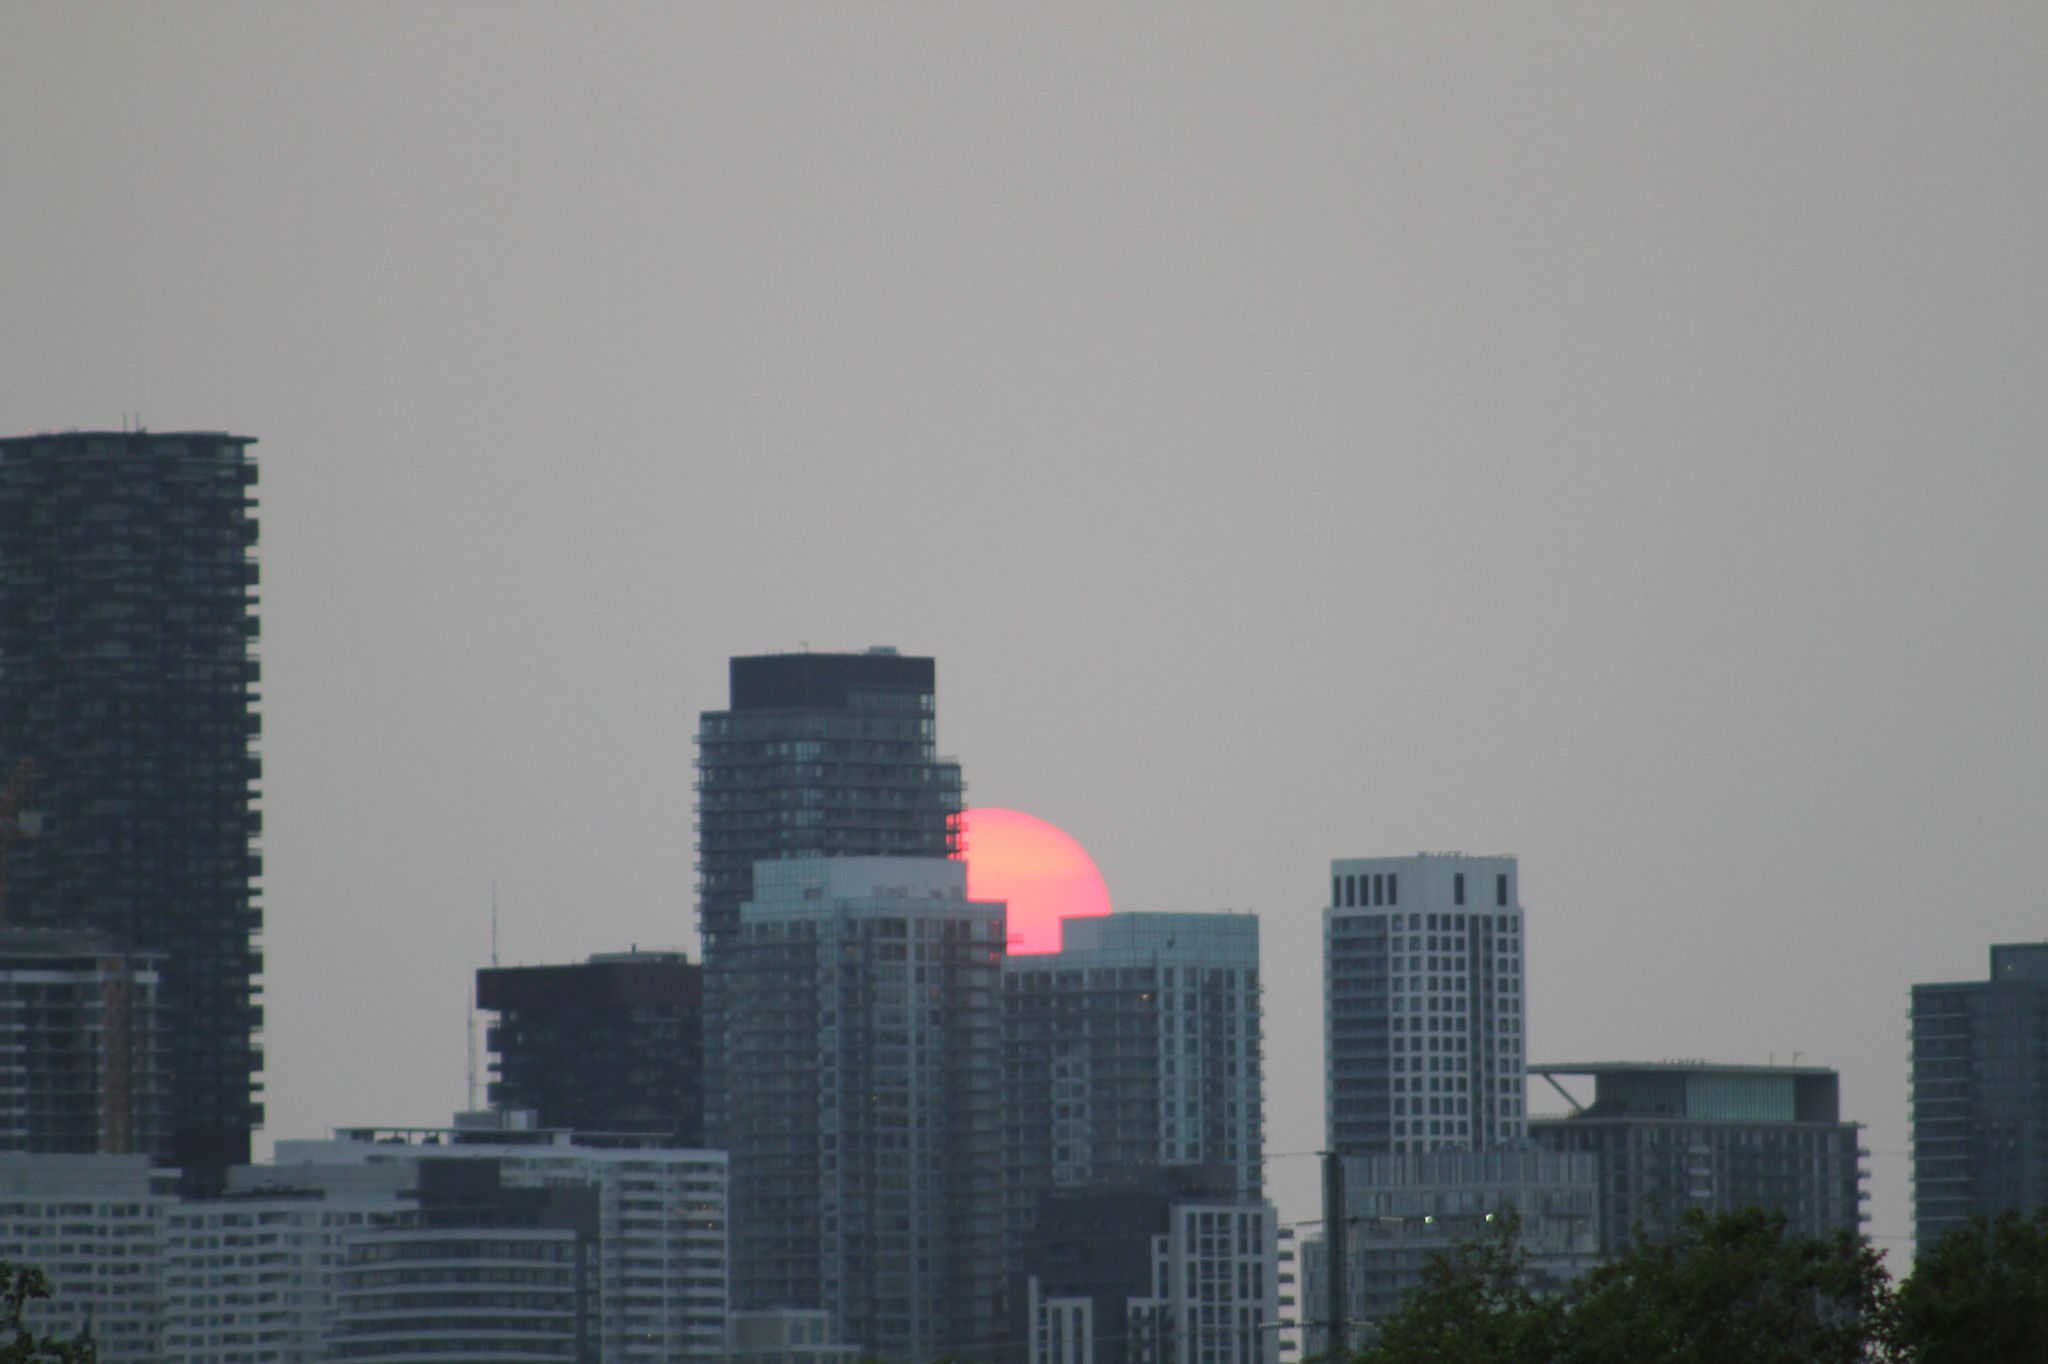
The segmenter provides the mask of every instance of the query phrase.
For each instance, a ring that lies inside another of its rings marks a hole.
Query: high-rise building
[[[1374,1321],[1417,1284],[1429,1250],[1445,1248],[1454,1213],[1483,1217],[1513,1207],[1522,1217],[1532,1285],[1541,1288],[1545,1266],[1568,1265],[1597,1242],[1597,1183],[1590,1158],[1563,1157],[1529,1147],[1525,1106],[1523,918],[1515,858],[1451,853],[1332,861],[1330,905],[1324,910],[1326,1117],[1325,1207],[1345,1233],[1325,1243],[1334,1267],[1323,1282],[1340,1291],[1304,1308],[1326,1343],[1334,1316],[1347,1337],[1353,1323]]]
[[[0,439],[0,773],[34,762],[33,802],[42,815],[38,836],[13,840],[6,851],[5,914],[13,926],[105,933],[127,950],[162,954],[161,1000],[171,1083],[170,1156],[196,1188],[216,1183],[225,1167],[248,1160],[250,1132],[261,1121],[257,930],[257,685],[252,438],[221,433],[85,432]]]
[[[1522,912],[1515,858],[1426,853],[1413,857],[1333,860],[1332,899],[1324,917],[1327,1149],[1347,1155],[1477,1148],[1511,1142],[1526,1136]]]
[[[1993,1215],[2009,1210],[2027,1214],[2048,1204],[2048,943],[1993,945],[1988,981],[1914,985],[1911,994],[1911,1092],[1916,1245],[1923,1248],[1976,1214]]]
[[[1675,1231],[1687,1210],[1720,1212],[1753,1205],[1784,1213],[1792,1231],[1821,1238],[1840,1230],[1860,1235],[1864,1215],[1859,1125],[1840,1120],[1838,1072],[1816,1067],[1718,1065],[1705,1062],[1546,1064],[1531,1069],[1562,1091],[1573,1109],[1567,1117],[1532,1119],[1530,1136],[1546,1150],[1590,1154],[1597,1159],[1601,1189],[1600,1249],[1609,1255],[1625,1250],[1638,1226],[1655,1240]],[[1593,1080],[1591,1101],[1581,1105],[1559,1081],[1576,1076]]]
[[[1083,1188],[1067,1188],[1049,1199],[1021,1257],[1024,1359],[1030,1364],[1274,1364],[1281,1354],[1276,1218],[1271,1204],[1237,1195],[1229,1168],[1160,1166]]]
[[[1234,1197],[1257,1201],[1263,1193],[1263,1104],[1258,919],[1247,913],[1125,913],[1066,921],[1061,952],[1007,957],[1004,966],[1005,1177],[1013,1235],[1028,1227],[1035,1203],[1056,1189],[1082,1187],[1145,1166],[1218,1165],[1231,1171]]]
[[[935,756],[935,662],[879,647],[860,654],[801,653],[732,658],[729,708],[702,714],[698,739],[698,815],[701,931],[708,963],[738,927],[740,906],[752,896],[755,864],[772,859],[860,856],[947,858],[957,851],[962,788],[958,764]]]
[[[965,864],[942,858],[848,858],[761,861],[724,960],[732,984],[725,1036],[734,1214],[735,1298],[740,1311],[812,1307],[832,1313],[842,1340],[893,1364],[919,1364],[946,1354],[981,1358],[995,1337],[1003,1267],[1000,1081],[1001,964],[1006,942],[1004,906],[967,900]]]
[[[728,709],[702,713],[697,741],[699,919],[705,975],[704,1093],[707,1140],[723,1145],[724,1047],[719,1041],[726,996],[720,955],[738,929],[740,906],[752,896],[756,863],[775,859],[864,856],[949,858],[958,851],[962,788],[959,765],[935,755],[935,662],[881,646],[859,654],[800,653],[731,658]]]
[[[124,951],[106,936],[83,932],[0,930],[0,1150],[41,1153],[168,1155],[167,1084],[159,1007],[160,957]]]
[[[703,1146],[702,971],[679,952],[634,952],[595,955],[583,964],[481,969],[476,978],[478,1008],[497,1014],[486,1035],[492,1056],[488,1098],[493,1108],[531,1110],[542,1128],[571,1130],[584,1137],[612,1134],[652,1136],[679,1147]]]

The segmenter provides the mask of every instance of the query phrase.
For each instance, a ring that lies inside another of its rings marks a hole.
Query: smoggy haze
[[[1413,7],[83,6],[16,1],[0,17],[0,427],[225,427],[261,438],[269,1134],[311,1135],[334,1123],[438,1122],[465,1100],[467,973],[487,958],[493,881],[505,961],[563,960],[631,944],[691,944],[691,734],[736,652],[892,644],[939,659],[939,746],[964,764],[971,800],[1050,818],[1095,854],[1119,909],[1255,908],[1264,916],[1270,1153],[1321,1145],[1318,924],[1328,859],[1457,847],[1522,857],[1532,1060],[1699,1057],[1839,1066],[1846,1114],[1869,1121],[1879,1244],[1906,1251],[1906,986],[1983,975],[1988,943],[2048,937],[2039,850],[2048,813],[2047,461],[2048,15],[2026,6]],[[1270,1162],[1284,1216],[1312,1216],[1312,1162]]]

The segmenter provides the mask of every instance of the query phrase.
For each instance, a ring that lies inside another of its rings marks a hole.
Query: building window
[[[1504,906],[1508,905],[1508,877],[1505,873],[1497,875],[1497,905]]]
[[[1461,906],[1465,904],[1465,877],[1462,872],[1454,874],[1454,904]]]

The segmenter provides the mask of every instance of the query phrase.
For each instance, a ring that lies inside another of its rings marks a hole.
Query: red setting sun
[[[963,842],[970,899],[1007,901],[1009,951],[1016,955],[1055,953],[1061,949],[1061,919],[1107,915],[1112,910],[1107,889],[1096,865],[1081,844],[1056,826],[1020,811],[993,807],[971,808],[963,814]]]

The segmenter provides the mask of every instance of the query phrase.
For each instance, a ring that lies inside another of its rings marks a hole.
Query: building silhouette
[[[226,1166],[247,1161],[251,1129],[259,1124],[258,891],[258,687],[253,438],[220,433],[79,432],[0,439],[0,773],[33,762],[32,802],[42,815],[37,836],[11,839],[6,848],[5,913],[11,926],[103,933],[127,950],[162,956],[161,1003],[170,1082],[169,1156],[195,1188],[216,1184]]]
[[[756,864],[767,859],[864,856],[947,858],[957,853],[963,789],[958,765],[935,755],[935,662],[881,646],[859,654],[801,653],[731,658],[728,709],[702,713],[697,740],[698,917],[705,971],[705,1080],[707,1138],[722,1144],[723,1047],[719,1041],[726,1000],[722,954],[738,930],[741,905],[752,896]]]
[[[1627,1248],[1639,1228],[1654,1241],[1674,1232],[1686,1211],[1722,1212],[1755,1205],[1784,1214],[1792,1231],[1821,1238],[1842,1230],[1859,1236],[1866,1218],[1858,1124],[1841,1120],[1837,1071],[1815,1067],[1721,1065],[1704,1062],[1545,1064],[1531,1070],[1559,1088],[1573,1107],[1568,1117],[1531,1120],[1530,1137],[1547,1150],[1595,1156],[1601,1185],[1601,1250],[1613,1255]],[[1583,1105],[1559,1081],[1576,1077],[1591,1079],[1593,1092]]]
[[[492,1062],[487,1099],[493,1108],[532,1110],[541,1128],[573,1130],[580,1139],[608,1135],[650,1136],[682,1148],[703,1146],[702,971],[679,952],[635,952],[595,955],[583,964],[480,969],[476,978],[478,1007],[496,1015],[486,1034]]]
[[[1001,961],[1006,941],[1004,906],[967,900],[964,863],[938,858],[809,858],[761,862],[724,961],[732,984],[726,1030],[736,1310],[819,1309],[832,1313],[842,1340],[893,1364],[920,1364],[945,1355],[983,1359],[996,1336],[1003,1271],[1000,1080]]]
[[[1974,1215],[2016,1211],[2024,1215],[2048,1204],[2048,943],[1994,945],[1990,950],[1990,977],[1983,981],[1914,985],[1911,992],[1911,1098],[1916,1246],[1924,1248]]]

